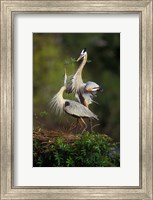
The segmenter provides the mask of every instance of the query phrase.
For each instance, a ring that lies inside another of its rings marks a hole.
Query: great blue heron
[[[82,77],[82,71],[87,61],[87,53],[86,48],[82,50],[80,55],[78,59],[76,60],[78,61],[82,59],[82,61],[76,72],[72,75],[66,89],[67,93],[71,93],[74,92],[75,94],[76,99],[81,103],[87,107],[88,107],[89,104],[93,102],[93,98],[97,92],[98,91],[102,91],[102,88],[97,84],[95,82],[89,81],[85,83],[83,82]]]
[[[81,119],[81,120],[85,126],[85,127],[82,132],[82,133],[86,130],[87,126],[87,125],[83,119],[84,118],[94,119],[98,120],[98,117],[86,107],[80,103],[72,100],[65,99],[63,98],[63,94],[66,89],[66,85],[67,77],[66,72],[65,70],[64,82],[64,86],[62,86],[57,94],[52,98],[51,103],[52,107],[55,109],[56,113],[56,114],[60,114],[64,111],[68,114],[70,115],[78,118]]]

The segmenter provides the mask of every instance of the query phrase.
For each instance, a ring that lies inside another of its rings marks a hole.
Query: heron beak
[[[77,62],[83,57],[81,54],[77,60]]]
[[[64,70],[64,71],[66,75],[66,67]]]

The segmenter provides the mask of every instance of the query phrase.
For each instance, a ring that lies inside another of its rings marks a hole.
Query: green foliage
[[[72,58],[65,60],[64,65],[75,65],[73,64],[77,62],[75,58]]]
[[[119,145],[118,143],[114,143],[111,138],[105,135],[100,134],[96,133],[91,133],[87,132],[82,135],[79,135],[80,139],[78,139],[75,141],[71,143],[67,143],[64,139],[59,137],[54,140],[55,141],[46,145],[45,145],[37,139],[34,139],[33,144],[33,166],[36,167],[119,167],[120,165]]]
[[[76,59],[71,57],[70,59],[66,59],[64,63],[64,65],[70,65],[74,66],[75,63],[76,65],[77,60]],[[92,60],[87,60],[87,63],[90,63],[91,61]]]
[[[45,128],[46,120],[47,119],[49,114],[48,113],[47,111],[41,111],[41,112],[37,114],[35,113],[33,117],[34,124],[33,125],[33,129],[34,131],[41,130],[43,128]]]
[[[40,117],[44,118],[48,116],[48,113],[45,111],[41,111],[43,112],[40,112],[39,116],[40,114]]]

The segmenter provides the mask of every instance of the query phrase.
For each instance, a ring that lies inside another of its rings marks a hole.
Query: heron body
[[[80,118],[80,117],[83,118],[90,118],[98,120],[98,117],[86,107],[79,103],[71,100],[66,100],[64,106],[64,111],[68,114],[72,116]]]
[[[83,119],[84,118],[94,119],[98,120],[98,117],[86,107],[78,102],[71,100],[65,99],[63,98],[63,94],[66,89],[66,81],[67,77],[65,73],[64,86],[62,86],[57,94],[52,98],[51,103],[52,107],[55,109],[56,113],[57,114],[61,115],[63,111],[68,114],[75,117],[80,118],[85,125],[86,126],[82,132],[84,132],[86,130],[87,126]]]
[[[82,61],[76,72],[72,75],[68,84],[67,85],[66,91],[69,93],[75,92],[74,93],[76,98],[79,102],[87,107],[88,107],[89,104],[93,102],[93,98],[97,92],[101,90],[101,87],[97,84],[95,82],[89,81],[85,83],[83,82],[82,77],[82,72],[85,65],[87,61],[87,53],[86,49],[83,49],[78,59],[77,60],[78,62],[81,58],[82,60]]]
[[[75,117],[82,118],[91,118],[99,120],[98,119],[98,117],[86,107],[78,102],[72,100],[64,99],[63,97],[63,93],[66,89],[66,88],[64,85],[59,91],[53,98],[51,102],[52,106],[55,108],[56,114],[62,114],[63,110],[64,111],[68,114]]]

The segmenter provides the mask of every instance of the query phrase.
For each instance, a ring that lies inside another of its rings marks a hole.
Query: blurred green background
[[[99,123],[100,125],[96,127],[96,131],[106,134],[111,137],[116,141],[120,141],[120,33],[34,33],[33,36],[33,117],[34,129],[39,128],[43,128],[49,130],[63,130],[67,130],[75,119],[72,117],[65,114],[60,117],[55,115],[55,114],[50,108],[50,100],[58,91],[63,84],[64,74],[64,68],[68,69],[66,74],[71,75],[75,72],[79,65],[80,64],[71,62],[72,58],[77,59],[83,48],[87,48],[88,60],[92,61],[86,64],[83,71],[83,81],[86,82],[90,80],[95,82],[103,87],[103,93],[99,92],[95,100],[99,104],[93,104],[88,107],[99,117],[98,125]],[[74,99],[73,95],[64,94],[64,98],[69,98]],[[97,120],[93,123],[96,124]]]

